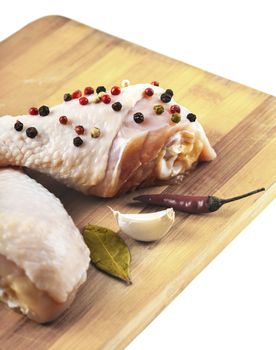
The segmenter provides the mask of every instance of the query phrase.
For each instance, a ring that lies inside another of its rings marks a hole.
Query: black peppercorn
[[[64,101],[67,102],[72,100],[72,97],[70,93],[65,93],[64,96]]]
[[[161,97],[162,102],[166,103],[170,102],[172,97],[168,94],[166,93],[162,93],[160,99]]]
[[[44,105],[40,107],[38,111],[39,111],[39,115],[45,117],[43,116],[47,116],[50,112],[49,107]]]
[[[112,104],[112,108],[113,110],[118,112],[119,111],[122,109],[122,104],[120,102],[116,102]]]
[[[103,86],[98,86],[96,89],[97,94],[99,94],[101,92],[106,92],[106,88]]]
[[[191,122],[195,122],[196,118],[196,115],[192,113],[190,113],[187,115],[187,119]]]
[[[23,123],[17,120],[15,124],[14,125],[14,129],[17,131],[22,131],[23,129]]]
[[[73,144],[77,147],[79,147],[83,144],[83,140],[79,137],[75,137],[73,140]]]
[[[171,96],[172,98],[174,94],[172,90],[170,89],[166,89],[165,93]]]
[[[144,121],[144,117],[142,113],[140,112],[138,112],[134,114],[133,117],[135,122],[138,123],[142,123]]]
[[[36,128],[34,127],[30,127],[26,129],[26,133],[27,137],[31,138],[35,138],[37,136],[38,132]]]

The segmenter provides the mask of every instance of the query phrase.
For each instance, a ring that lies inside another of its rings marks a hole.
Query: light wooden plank
[[[213,214],[201,216],[190,216],[179,213],[173,229],[160,243],[142,244],[125,237],[132,253],[132,286],[126,286],[91,267],[87,282],[80,291],[70,310],[54,323],[47,326],[37,325],[0,304],[0,348],[27,349],[121,349],[136,335],[198,274],[275,196],[276,189],[274,181],[276,168],[276,98],[150,51],[62,17],[49,16],[32,23],[0,44],[1,59],[0,64],[0,115],[23,113],[32,105],[60,103],[64,93],[89,85],[104,85],[111,86],[126,78],[133,83],[158,80],[166,87],[171,87],[175,91],[176,99],[199,115],[218,154],[218,159],[211,163],[199,166],[180,186],[161,187],[139,190],[140,193],[180,192],[194,194],[213,194],[227,197],[263,186],[268,187],[265,193],[228,206]],[[80,229],[89,221],[117,229],[107,204],[120,210],[134,212],[155,210],[151,208],[131,204],[132,193],[113,199],[103,200],[82,195],[40,175],[34,175],[60,198]]]

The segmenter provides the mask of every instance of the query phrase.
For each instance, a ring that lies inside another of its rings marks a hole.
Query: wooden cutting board
[[[94,86],[119,84],[122,79],[128,79],[133,83],[159,80],[162,86],[174,89],[176,100],[189,108],[197,114],[218,154],[218,159],[209,164],[202,164],[191,174],[181,186],[163,187],[139,191],[139,193],[160,192],[199,194],[210,194],[227,197],[265,186],[266,192],[232,204],[211,215],[193,216],[179,213],[172,231],[159,243],[143,244],[127,239],[132,255],[131,275],[134,285],[128,286],[90,267],[87,283],[83,286],[70,310],[52,324],[45,326],[35,324],[0,304],[0,349],[49,349],[53,350],[98,349],[120,349],[127,345],[274,197],[276,192],[275,180],[276,166],[276,98],[124,41],[63,17],[52,16],[40,19],[24,28],[0,44],[0,115],[25,113],[29,106],[45,104],[51,105],[60,103],[65,92],[90,85]],[[38,176],[40,180],[59,196],[80,229],[89,222],[116,229],[115,223],[106,205],[127,212],[149,211],[153,209],[131,204],[132,193],[110,201],[88,197]]]

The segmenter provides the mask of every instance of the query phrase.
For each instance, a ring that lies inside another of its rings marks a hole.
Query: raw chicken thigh
[[[102,86],[97,89],[98,95],[90,88],[89,95],[80,97],[80,93],[65,96],[65,102],[49,109],[43,105],[39,110],[39,115],[5,116],[0,118],[0,166],[15,165],[28,167],[50,175],[65,184],[87,194],[92,194],[102,197],[111,197],[119,193],[126,192],[141,186],[147,186],[162,182],[168,182],[172,179],[183,180],[183,174],[199,161],[211,161],[216,155],[195,115],[182,106],[177,105],[173,99],[173,92],[169,89],[165,90],[152,84],[137,84],[122,88],[114,87],[107,93]],[[31,113],[36,114],[34,108]]]
[[[12,308],[18,308],[31,319],[41,323],[52,321],[60,315],[72,302],[79,287],[86,279],[86,274],[89,264],[89,252],[78,230],[60,202],[56,197],[35,181],[20,171],[4,168],[0,172],[0,299]]]

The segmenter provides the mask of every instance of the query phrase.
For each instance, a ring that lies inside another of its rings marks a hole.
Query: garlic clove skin
[[[171,208],[153,213],[137,214],[124,214],[114,210],[110,208],[112,211],[120,229],[123,232],[134,239],[139,241],[143,241],[147,242],[159,240],[166,235],[172,226],[175,218],[175,211]]]

